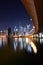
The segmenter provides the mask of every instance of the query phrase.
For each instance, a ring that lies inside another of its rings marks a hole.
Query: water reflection
[[[0,47],[2,47],[2,38],[0,38]]]
[[[32,48],[31,48],[30,44],[29,44],[30,42],[29,42],[29,38],[12,38],[12,44],[13,44],[13,48],[15,52],[19,48],[19,50],[22,50],[24,49],[27,50],[28,52],[32,52]],[[3,46],[6,46],[8,42],[7,42],[7,38],[5,37],[4,38],[0,38],[0,47],[2,47],[2,44],[3,44]],[[10,43],[11,46],[11,43]],[[11,39],[10,39],[11,40]],[[3,42],[3,43],[2,43]]]
[[[30,43],[28,38],[26,38],[26,47],[27,51],[32,52],[32,49],[30,45],[28,44]]]
[[[13,46],[14,44],[14,49],[16,52],[17,46],[17,42],[16,44],[15,40]]]
[[[12,44],[14,51],[18,50],[16,49],[23,50],[24,49],[28,51],[28,52],[32,52],[33,49],[34,51],[34,53],[36,49],[34,48],[36,48],[35,43],[31,42],[33,41],[27,37],[25,38],[20,37],[16,38],[18,37],[13,37],[12,39],[12,36],[9,40],[11,41],[10,46]],[[0,49],[3,45],[4,47],[8,45],[9,41],[8,43],[8,37],[4,36],[2,36],[4,37],[0,36]],[[39,38],[39,35],[37,38],[36,35],[35,35],[31,37],[33,38],[33,40],[37,42],[40,42],[40,44],[43,43],[43,38]],[[21,35],[19,35],[19,36],[23,36]],[[36,42],[36,44],[37,44],[37,43]],[[18,36],[18,35],[17,35],[17,36]]]
[[[19,49],[19,50],[23,50],[24,49],[28,51],[28,52],[32,52],[32,49],[30,45],[29,46],[28,38],[18,38],[18,40],[17,42],[14,38],[14,44],[13,42],[15,52],[16,51],[18,46]],[[19,48],[18,45],[19,43]]]
[[[21,38],[19,38],[20,49],[22,50],[23,48],[23,39]]]
[[[40,44],[43,43],[43,38],[40,38]]]
[[[26,48],[28,52],[32,52],[32,49],[29,44],[26,44],[27,48]]]
[[[3,39],[3,46],[7,46],[7,38],[6,35]]]

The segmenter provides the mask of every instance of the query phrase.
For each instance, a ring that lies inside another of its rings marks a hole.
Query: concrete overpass
[[[42,31],[43,25],[43,7],[42,9],[43,5],[43,0],[21,0],[28,13],[30,14],[30,16],[33,20],[34,26],[35,24],[36,30],[35,29],[36,33],[38,31]]]
[[[39,31],[43,31],[43,0],[36,0],[38,1],[34,0],[35,5],[37,13],[38,21],[38,23],[39,27],[38,25],[39,30],[38,28]]]
[[[31,18],[32,18],[34,26],[35,26],[35,34],[38,30],[38,20],[36,10],[34,2],[34,0],[21,0],[21,1],[26,9]]]

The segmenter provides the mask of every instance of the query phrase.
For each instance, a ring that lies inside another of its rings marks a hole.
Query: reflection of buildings
[[[7,45],[7,31],[4,31],[0,32],[0,46],[2,46],[3,44],[3,46]]]
[[[11,28],[9,26],[8,31],[8,37],[7,35],[8,39],[8,45],[10,45],[12,40],[11,39],[10,35],[11,37]]]
[[[19,38],[19,43],[21,51],[23,48],[23,39],[21,38]],[[21,34],[18,35],[21,36]]]
[[[2,38],[0,38],[0,47],[2,47]]]
[[[24,27],[20,27],[18,30],[16,27],[13,33],[11,32],[11,28],[8,28],[8,31],[1,31],[0,34],[0,46],[1,48],[3,44],[3,46],[9,45],[13,46],[14,50],[16,51],[18,49],[22,50],[25,49],[28,51],[32,52],[32,48],[30,47],[33,47],[33,49],[35,48],[31,45],[33,44],[35,46],[33,42],[36,41],[34,42],[39,42],[40,40],[40,43],[43,43],[43,33],[35,34],[31,33],[34,32],[35,27],[33,27],[33,30],[32,30],[30,35],[29,31],[26,31],[30,29],[27,27],[28,28]],[[30,40],[29,41],[29,39],[30,39]]]

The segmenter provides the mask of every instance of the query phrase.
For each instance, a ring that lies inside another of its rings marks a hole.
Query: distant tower
[[[27,33],[29,33],[30,29],[30,25],[31,24],[27,25],[26,29],[27,27]]]
[[[26,33],[26,27],[24,27],[24,33]]]
[[[21,26],[19,30],[20,34],[23,35],[23,27]]]

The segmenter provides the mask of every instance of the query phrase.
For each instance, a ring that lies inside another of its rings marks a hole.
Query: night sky
[[[30,21],[30,17],[27,12],[22,3],[21,4],[21,0],[15,0],[13,1],[9,0],[11,1],[7,0],[8,1],[3,0],[5,1],[0,1],[0,30],[4,30],[8,28],[9,27],[11,27],[13,31],[14,26],[19,26],[20,25],[24,26],[28,24],[31,24],[32,26],[32,22]]]

